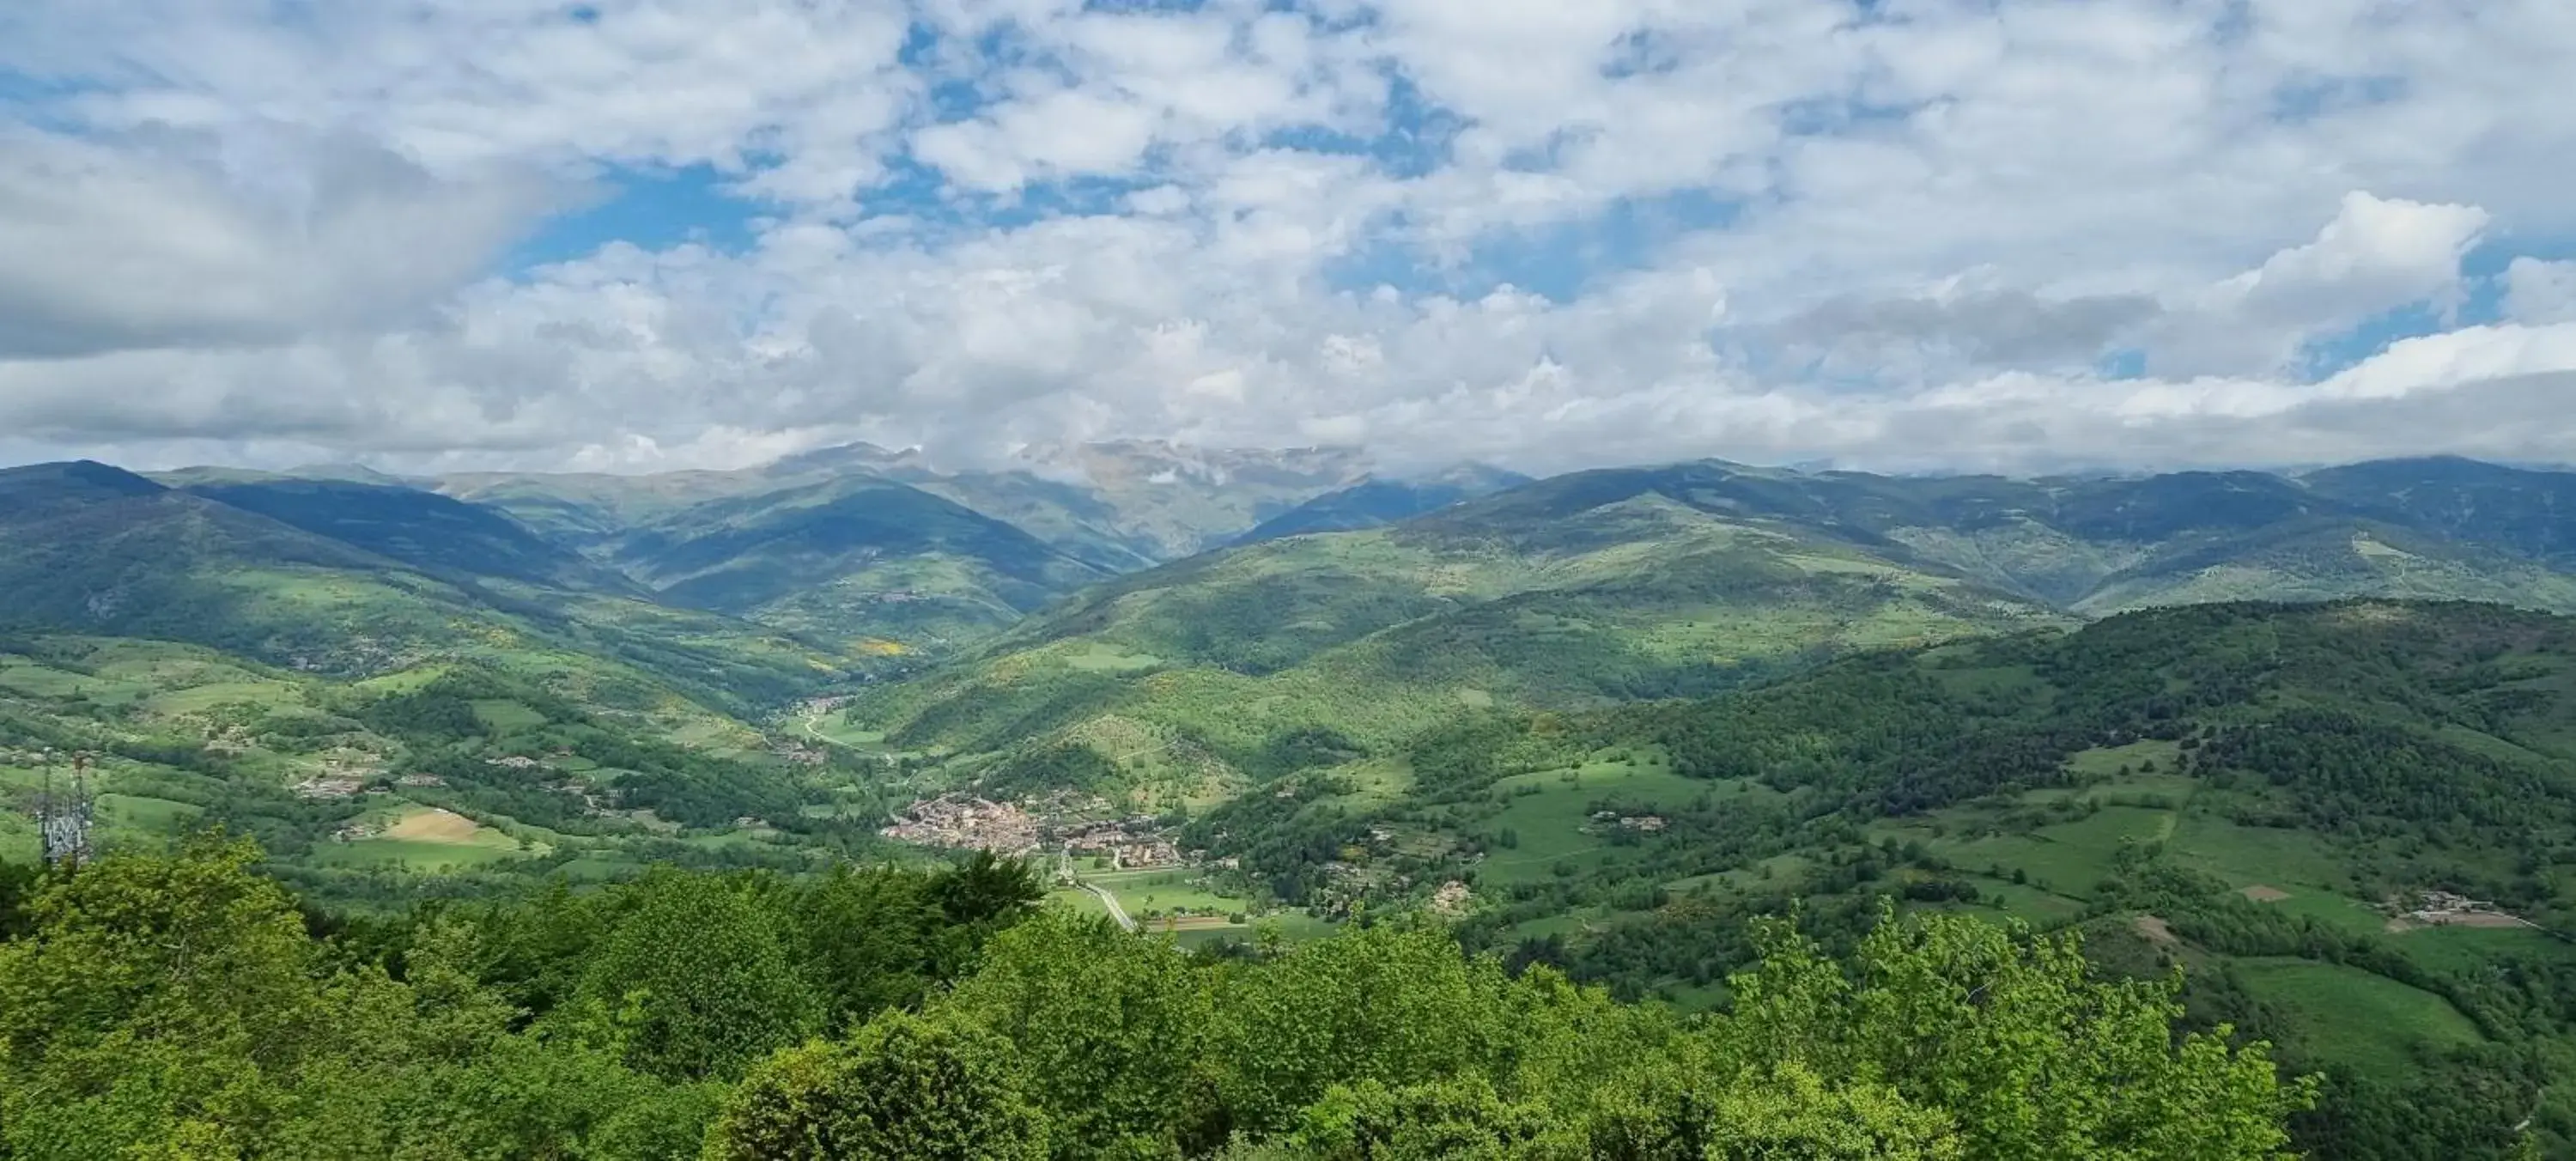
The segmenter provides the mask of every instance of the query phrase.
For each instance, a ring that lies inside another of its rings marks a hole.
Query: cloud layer
[[[2006,470],[2320,461],[2439,451],[2565,462],[2576,448],[2576,132],[2553,96],[2576,49],[2576,7],[2552,0],[2247,4],[2223,0],[1208,0],[1193,4],[978,0],[859,3],[669,0],[278,6],[246,0],[33,1],[0,11],[0,460],[87,453],[141,463],[359,458],[403,468],[721,466],[858,437],[971,463],[1025,442],[1135,435],[1246,445],[1362,443],[1397,463],[1480,457],[1532,470],[1696,456]]]

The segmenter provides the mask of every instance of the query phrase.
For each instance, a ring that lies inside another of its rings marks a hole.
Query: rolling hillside
[[[2482,604],[2354,602],[2314,605],[2222,604],[2125,614],[2085,627],[1860,656],[1740,693],[1583,716],[1464,715],[1387,753],[1309,752],[1264,792],[1200,814],[1190,837],[1240,865],[1225,890],[1330,908],[1418,906],[1443,881],[1467,886],[1470,939],[1642,994],[1707,1004],[1726,965],[1744,959],[1746,918],[1795,908],[1829,941],[1868,927],[1879,899],[2082,931],[2100,969],[2146,975],[2188,965],[2196,1020],[2235,1022],[2331,1077],[2328,1106],[2302,1132],[2324,1156],[2418,1157],[2471,1142],[2477,1156],[2501,1156],[2524,1122],[2576,1137],[2576,1094],[2551,1084],[2576,1058],[2576,620]]]
[[[747,469],[642,475],[494,473],[445,476],[432,485],[441,493],[493,508],[547,539],[617,570],[674,604],[719,610],[870,649],[939,654],[990,636],[1052,599],[1089,583],[1188,555],[1359,477],[1359,461],[1347,451],[1210,451],[1142,441],[1028,449],[1010,465],[941,471],[915,451],[892,451],[863,443],[818,449]]]
[[[728,612],[810,635],[860,644],[883,642],[902,649],[943,649],[1006,627],[1056,597],[1108,575],[1013,527],[908,485],[865,477],[697,504],[621,536],[611,558],[670,604]]]
[[[2497,548],[2562,567],[2576,565],[2576,472],[2519,469],[2452,457],[2371,462],[2311,472],[2300,478],[2307,487],[2415,528]]]
[[[581,563],[469,510],[462,517],[437,498],[370,486],[261,484],[235,494],[319,528],[357,537],[357,544],[104,465],[84,462],[0,470],[0,583],[12,596],[0,610],[0,629],[193,642],[305,672],[366,676],[441,658],[475,657],[581,688],[631,707],[678,691],[709,706],[739,711],[792,696],[837,673],[839,655],[729,618],[665,607],[619,594],[627,589],[606,580],[596,592],[528,582],[524,574],[561,569],[592,577]],[[413,556],[415,565],[366,547]]]
[[[1068,748],[1106,780],[1199,799],[1272,773],[1276,747],[1323,730],[1361,749],[1380,749],[1474,706],[1505,705],[1571,708],[1720,688],[1843,650],[1923,642],[2063,621],[2041,606],[1946,576],[1896,565],[1833,542],[1720,517],[1655,497],[1640,497],[1557,520],[1429,520],[1384,529],[1283,539],[1179,562],[1095,587],[931,677],[869,694],[851,716],[903,745],[1064,761]]]
[[[492,509],[401,485],[285,478],[276,480],[188,485],[189,492],[393,559],[435,575],[500,578],[582,592],[639,597],[645,591],[630,579],[540,536]]]
[[[2508,516],[2459,521],[2429,498],[2459,465],[2441,460],[2362,465],[2301,479],[2259,472],[2189,472],[2130,479],[2009,479],[1998,477],[1889,477],[1847,472],[1802,473],[1709,461],[1661,468],[1608,469],[1556,477],[1468,506],[1458,519],[1535,524],[1647,494],[1708,512],[1777,523],[1840,540],[1891,560],[1943,569],[2086,616],[2157,605],[2228,599],[2323,599],[2362,596],[2480,599],[2576,611],[2576,581],[2555,571],[2547,502],[2535,499]],[[2477,466],[2492,487],[2531,497],[2576,488],[2576,476]]]
[[[1420,477],[1372,478],[1309,501],[1267,520],[1232,541],[1236,544],[1247,544],[1294,535],[1362,529],[1386,525],[1531,482],[1529,477],[1479,464],[1466,464]]]
[[[827,850],[865,844],[889,804],[852,789],[865,767],[834,748],[802,749],[759,728],[664,693],[635,705],[585,702],[601,663],[573,672],[523,673],[477,660],[438,659],[357,679],[299,672],[198,646],[126,638],[12,633],[0,637],[0,863],[32,861],[37,845],[31,806],[49,778],[58,793],[70,782],[64,754],[90,752],[97,842],[106,850],[159,850],[177,831],[212,825],[261,841],[276,873],[323,900],[373,909],[426,897],[516,891],[553,876],[582,881],[636,874],[649,861],[807,870],[821,865]]]
[[[1374,528],[1282,536],[1132,574],[1084,592],[914,685],[873,695],[856,713],[906,743],[972,754],[1041,753],[1099,772],[1087,756],[1147,755],[1132,780],[1189,786],[1201,800],[1262,776],[1271,741],[1309,729],[1335,730],[1366,749],[1386,746],[1464,706],[1567,707],[1714,690],[1858,649],[2078,621],[2136,608],[2244,599],[2329,600],[2357,596],[2475,600],[2576,612],[2576,580],[2547,559],[2546,500],[2508,510],[2440,489],[2467,468],[2445,460],[2366,465],[2305,479],[2256,472],[2186,473],[2131,479],[1906,478],[1750,468],[1715,462],[1582,472],[1522,484]],[[1366,523],[1424,499],[1363,484],[1278,517],[1268,530]],[[2545,497],[2562,477],[2476,465],[2477,486]],[[1153,766],[1167,752],[1192,755],[1170,770]]]

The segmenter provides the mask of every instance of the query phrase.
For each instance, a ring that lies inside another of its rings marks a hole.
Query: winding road
[[[803,729],[813,739],[824,744],[855,750],[859,748],[830,737],[820,732],[818,725],[821,718],[821,714],[804,714],[801,719]]]

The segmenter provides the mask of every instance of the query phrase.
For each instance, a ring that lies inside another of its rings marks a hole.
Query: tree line
[[[2175,980],[2096,980],[2074,942],[1956,917],[1892,917],[1839,960],[1784,922],[1756,924],[1754,964],[1730,979],[1729,1010],[1699,1017],[1619,1001],[1548,969],[1466,954],[1437,926],[1378,922],[1300,946],[1267,939],[1206,954],[1042,906],[1029,869],[985,856],[934,871],[847,867],[810,879],[658,869],[630,883],[364,920],[309,909],[257,870],[254,846],[209,834],[170,854],[119,853],[69,874],[0,874],[0,1157],[809,1158],[2260,1158],[2284,1155],[2287,1119],[2312,1101],[2315,1081],[2283,1077],[2260,1045],[2233,1045],[2225,1030],[2180,1034]]]

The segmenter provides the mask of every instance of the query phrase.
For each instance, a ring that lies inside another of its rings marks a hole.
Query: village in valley
[[[1168,868],[1196,862],[1205,852],[1181,852],[1175,843],[1175,829],[1148,815],[1120,816],[1106,798],[1061,790],[1048,795],[1012,802],[996,802],[967,793],[950,793],[910,804],[895,823],[882,828],[882,834],[899,841],[957,850],[989,850],[999,855],[1032,859],[1055,853],[1070,859],[1106,860],[1107,870]]]
[[[911,844],[954,850],[982,850],[1031,861],[1049,870],[1060,898],[1072,905],[1098,908],[1125,927],[1176,933],[1246,931],[1256,909],[1246,901],[1217,894],[1212,879],[1235,864],[1233,859],[1209,860],[1207,852],[1180,848],[1177,827],[1155,816],[1126,813],[1102,796],[1062,790],[1017,800],[997,801],[969,792],[952,792],[911,803],[880,833]]]

